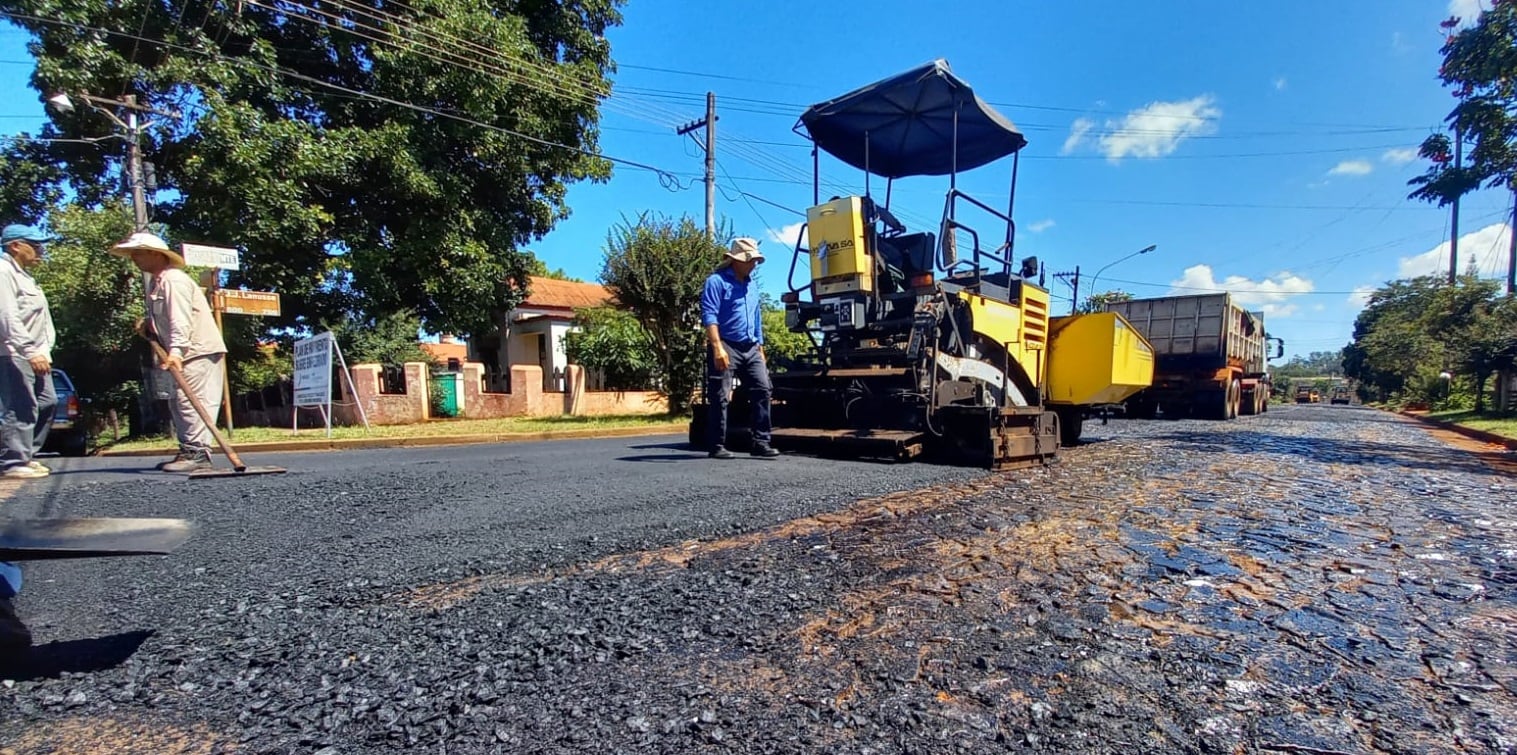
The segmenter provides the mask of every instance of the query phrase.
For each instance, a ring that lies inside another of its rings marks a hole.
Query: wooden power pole
[[[1451,239],[1449,281],[1450,286],[1456,284],[1457,271],[1457,255],[1459,232],[1459,195],[1456,194],[1452,202]],[[1455,170],[1457,175],[1462,167],[1462,149],[1463,145],[1462,130],[1457,124],[1455,130]]]
[[[706,102],[706,114],[703,119],[689,123],[676,130],[678,134],[685,135],[701,128],[705,129],[704,149],[705,153],[704,175],[705,185],[705,222],[708,238],[714,239],[715,231],[714,213],[715,193],[715,127],[716,117],[714,92],[708,92]]]

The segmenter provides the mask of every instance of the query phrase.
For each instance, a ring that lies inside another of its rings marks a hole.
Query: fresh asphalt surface
[[[17,603],[40,643],[73,641],[149,629],[168,642],[191,641],[196,618],[179,604],[259,603],[297,597],[341,600],[346,589],[402,590],[483,573],[552,570],[611,555],[749,531],[842,506],[860,498],[982,476],[980,470],[915,464],[898,465],[791,457],[718,461],[688,450],[682,435],[397,449],[244,454],[247,465],[284,467],[287,473],[229,478],[191,479],[154,470],[158,457],[47,458],[53,476],[24,484],[0,509],[8,517],[170,517],[191,520],[195,534],[173,555],[28,563],[25,590]]]

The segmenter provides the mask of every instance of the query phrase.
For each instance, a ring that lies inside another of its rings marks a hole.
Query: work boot
[[[11,598],[0,598],[0,651],[14,651],[26,649],[32,645],[33,639],[30,631],[16,614]]]
[[[189,457],[185,452],[180,451],[170,460],[162,462],[156,465],[156,469],[162,471],[168,466],[185,460]]]
[[[707,455],[711,458],[725,460],[734,458],[734,454],[723,446],[718,445]]]
[[[45,476],[50,474],[52,469],[36,461],[30,461],[27,465],[35,471],[39,472]]]
[[[26,464],[20,464],[5,470],[2,476],[8,479],[35,479],[48,476],[48,472],[40,471]]]
[[[777,457],[781,454],[778,450],[767,444],[761,443],[756,443],[751,451],[751,456],[762,458],[772,458]]]
[[[187,473],[204,470],[208,470],[213,468],[208,451],[201,450],[187,455],[184,459],[167,464],[162,467],[162,471],[173,473]]]

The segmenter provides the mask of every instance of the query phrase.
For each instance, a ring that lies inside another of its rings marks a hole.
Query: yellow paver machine
[[[915,459],[999,468],[1046,462],[1062,446],[1077,442],[1088,407],[1118,403],[1152,382],[1153,350],[1117,313],[1054,317],[1037,258],[1025,258],[1013,272],[1015,161],[1028,140],[939,60],[806,109],[796,128],[819,150],[865,173],[865,194],[821,200],[817,179],[803,234],[792,255],[784,300],[787,328],[810,336],[814,351],[773,373],[773,445],[783,450],[862,458]],[[889,209],[895,180],[915,176],[948,176],[942,217],[936,229],[909,231]],[[1012,156],[1011,196],[1004,213],[958,189],[958,174]],[[749,414],[744,399],[736,394],[729,410],[729,444],[741,446]],[[885,201],[878,204],[869,191],[870,175],[885,179]],[[796,272],[809,266],[809,273],[798,285]]]

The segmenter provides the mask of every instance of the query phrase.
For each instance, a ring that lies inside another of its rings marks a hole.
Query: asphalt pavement
[[[21,607],[41,645],[0,672],[0,752],[468,753],[711,752],[1512,753],[1517,745],[1517,486],[1506,450],[1451,448],[1411,421],[1360,407],[1275,406],[1268,415],[1232,421],[1095,422],[1054,467],[994,474],[968,469],[812,459],[710,461],[673,437],[249,456],[248,463],[287,466],[287,475],[193,481],[146,470],[155,459],[62,460],[53,478],[24,484],[2,510],[11,515],[182,516],[196,521],[196,536],[173,556],[29,564]]]

